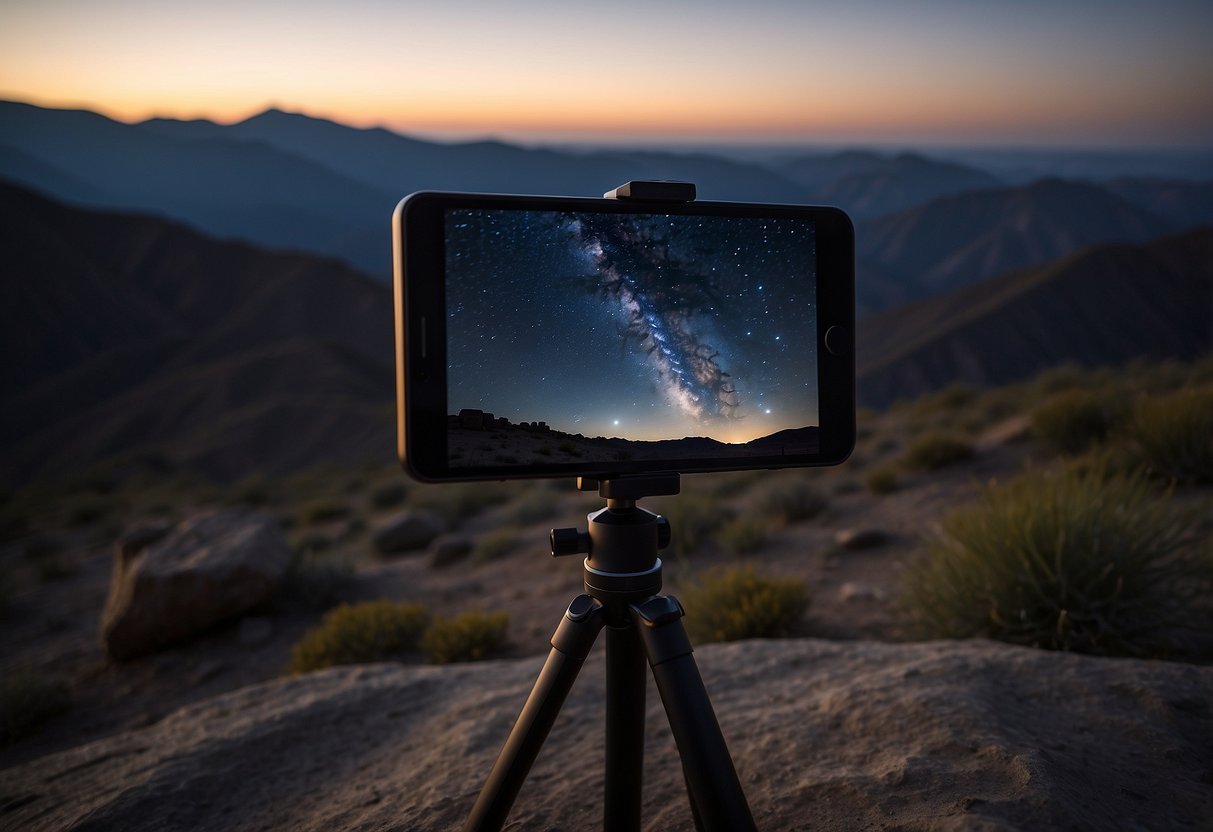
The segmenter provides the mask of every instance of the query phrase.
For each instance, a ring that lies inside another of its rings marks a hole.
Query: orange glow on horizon
[[[661,3],[619,0],[613,15],[536,0],[501,5],[454,0],[442,7],[354,0],[344,7],[310,2],[283,7],[215,0],[206,6],[167,6],[124,0],[94,5],[72,0],[46,0],[0,11],[0,96],[50,106],[80,106],[129,122],[157,116],[236,122],[272,105],[357,126],[385,126],[403,133],[516,137],[544,135],[757,141],[920,141],[1148,143],[1202,145],[1213,143],[1213,7],[1188,0],[1159,0],[1171,13],[1111,3],[1095,14],[1080,0],[1062,0],[1036,15],[992,6],[978,11],[961,4],[875,2],[879,8],[757,0],[744,8],[708,2],[699,14]]]

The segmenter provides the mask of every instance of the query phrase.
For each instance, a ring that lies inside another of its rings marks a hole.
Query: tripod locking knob
[[[672,531],[671,525],[667,518],[659,515],[657,518],[657,531],[658,541],[657,546],[660,551],[670,546]]]
[[[550,533],[550,543],[552,555],[556,557],[580,554],[588,554],[590,547],[590,537],[588,533],[580,531],[575,528],[563,528],[561,529],[552,529]]]

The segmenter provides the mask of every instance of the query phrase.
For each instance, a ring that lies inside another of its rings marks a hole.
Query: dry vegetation
[[[958,386],[881,412],[863,411],[854,459],[837,469],[687,476],[680,497],[647,499],[645,506],[671,519],[675,544],[665,553],[667,589],[686,603],[695,638],[735,638],[793,633],[821,637],[897,639],[978,634],[1049,647],[1213,660],[1213,645],[1190,632],[1194,608],[1177,603],[1197,594],[1213,549],[1209,486],[1213,476],[1213,359],[1193,365],[1147,365],[1096,371],[1062,368],[1012,387],[983,391]],[[184,703],[266,678],[288,667],[301,671],[347,660],[453,661],[543,653],[563,605],[581,590],[579,563],[546,554],[548,527],[583,525],[602,500],[574,491],[571,481],[426,486],[409,482],[390,464],[354,470],[315,470],[288,477],[253,476],[225,488],[179,471],[163,459],[134,457],[91,469],[68,481],[0,493],[0,611],[9,633],[1,658],[4,678],[28,680],[3,695],[19,729],[6,733],[3,765],[152,719]],[[247,504],[278,517],[296,554],[278,602],[256,614],[271,623],[272,635],[250,647],[236,625],[154,658],[109,667],[96,646],[97,617],[104,602],[113,540],[131,521],[177,520],[206,507]],[[440,518],[447,538],[466,540],[466,555],[439,569],[428,552],[383,558],[371,546],[374,531],[403,510],[425,510]],[[844,532],[879,531],[872,548],[852,549]],[[39,683],[65,695],[27,695]]]

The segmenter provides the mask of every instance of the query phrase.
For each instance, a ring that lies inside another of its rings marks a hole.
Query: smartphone
[[[422,481],[495,480],[530,477],[597,476],[661,471],[687,473],[837,464],[849,456],[855,438],[854,241],[850,218],[835,208],[722,202],[656,202],[419,191],[401,201],[393,215],[398,453],[408,473]]]

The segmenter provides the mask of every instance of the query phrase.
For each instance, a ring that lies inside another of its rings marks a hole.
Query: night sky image
[[[448,210],[446,217],[446,268],[449,414],[473,407],[514,423],[540,421],[561,433],[645,441],[706,437],[725,443],[745,443],[783,430],[818,425],[814,230],[811,222],[793,219],[494,210]]]

